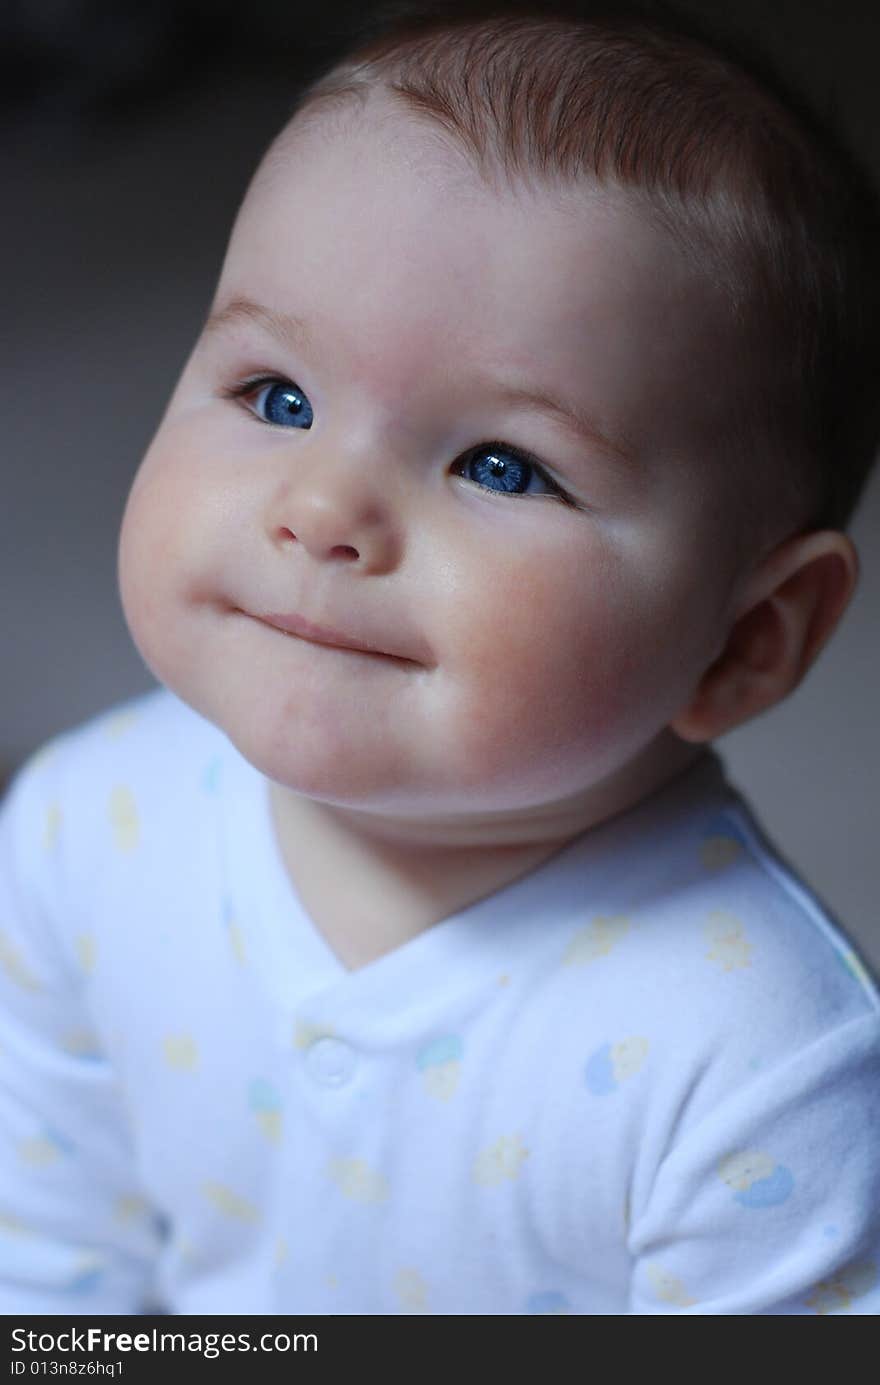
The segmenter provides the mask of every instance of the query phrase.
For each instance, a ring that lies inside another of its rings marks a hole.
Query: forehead
[[[405,390],[432,370],[481,366],[541,375],[566,392],[587,387],[594,410],[614,406],[630,434],[650,428],[655,447],[657,411],[669,414],[671,397],[684,418],[707,408],[717,435],[718,410],[729,397],[729,370],[711,372],[730,343],[724,306],[680,250],[624,191],[590,184],[512,181],[477,169],[460,145],[435,122],[410,114],[388,95],[376,93],[299,116],[275,141],[252,182],[233,233],[216,301],[244,295],[307,320],[319,335],[328,332],[354,366],[369,356],[369,369]],[[668,428],[667,447],[679,445]]]
[[[667,235],[661,234],[630,193],[586,180],[575,184],[548,178],[509,178],[498,165],[476,165],[462,144],[434,119],[416,115],[380,88],[348,96],[300,113],[272,143],[251,184],[236,225],[232,249],[247,239],[266,254],[269,238],[260,228],[271,222],[271,238],[302,238],[319,229],[326,237],[327,259],[344,243],[348,254],[378,235],[388,247],[401,246],[408,252],[398,267],[432,257],[484,269],[495,264],[520,272],[524,283],[541,275],[545,285],[568,274],[580,250],[582,275],[589,272],[590,261],[603,254],[606,277],[613,257],[620,287],[646,263],[676,265],[679,280],[694,279]],[[659,284],[657,274],[645,276],[644,292]]]

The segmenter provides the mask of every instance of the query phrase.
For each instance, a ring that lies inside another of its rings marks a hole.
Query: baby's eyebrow
[[[543,389],[510,385],[492,380],[489,387],[507,405],[539,410],[553,417],[576,436],[591,446],[597,447],[617,460],[632,466],[634,459],[632,450],[608,436],[596,420],[574,405]],[[267,330],[285,346],[305,344],[310,335],[307,324],[295,314],[279,312],[245,297],[238,296],[232,299],[222,307],[211,311],[203,327],[202,336],[207,337],[220,333],[229,326],[245,321],[253,322]]]
[[[243,297],[237,297],[230,300],[224,307],[211,310],[202,330],[203,337],[212,336],[219,333],[229,326],[245,321],[255,322],[276,336],[283,345],[302,344],[309,335],[306,323],[294,314],[278,312],[264,305]]]
[[[635,454],[633,449],[624,445],[624,439],[616,440],[609,436],[595,419],[574,404],[540,388],[520,387],[502,385],[497,388],[498,396],[508,405],[536,409],[554,418],[582,441],[607,453],[613,458],[628,465],[635,465]]]

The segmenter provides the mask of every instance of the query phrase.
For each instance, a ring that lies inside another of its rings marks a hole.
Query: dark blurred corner
[[[0,10],[0,101],[6,111],[64,129],[148,118],[152,107],[177,91],[208,80],[234,65],[238,73],[301,75],[323,59],[365,13],[362,4],[267,1],[243,6],[231,0],[154,0],[121,4],[112,0],[8,0]]]
[[[228,70],[296,80],[322,64],[358,28],[369,21],[378,8],[351,0],[258,0],[246,6],[231,0],[6,0],[0,11],[0,109],[64,129],[146,118],[157,101]],[[880,27],[879,0],[777,0],[771,5],[755,0],[677,0],[680,7],[772,54],[795,79],[804,78],[820,108],[842,105],[853,134],[867,136],[874,121],[862,121],[848,96],[875,87]]]

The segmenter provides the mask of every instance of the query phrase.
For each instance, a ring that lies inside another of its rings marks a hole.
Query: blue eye
[[[529,493],[554,494],[567,500],[561,489],[546,476],[538,464],[520,450],[502,443],[491,442],[481,444],[465,453],[458,463],[466,477],[482,487],[497,494],[521,495]],[[538,481],[543,488],[537,492],[530,490],[530,483],[533,479]]]
[[[238,398],[254,395],[252,410],[261,421],[277,426],[307,429],[312,426],[314,416],[312,406],[303,391],[293,382],[271,377],[264,377],[243,382],[227,392],[229,397]]]
[[[463,454],[455,464],[465,477],[492,494],[519,496],[527,494],[551,495],[570,505],[575,504],[564,490],[551,479],[537,460],[522,450],[500,441],[482,443]],[[224,397],[236,399],[254,396],[247,409],[258,421],[275,426],[310,429],[314,419],[313,409],[306,395],[294,382],[271,376],[263,376],[243,381],[222,391]]]

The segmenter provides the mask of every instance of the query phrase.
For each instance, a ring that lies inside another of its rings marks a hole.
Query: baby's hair
[[[880,441],[880,276],[880,203],[870,177],[829,121],[822,121],[770,66],[766,58],[663,5],[606,5],[570,2],[460,2],[386,7],[372,31],[362,31],[352,51],[304,91],[296,110],[305,112],[382,87],[414,112],[437,123],[463,147],[483,174],[570,184],[581,179],[618,189],[668,233],[722,292],[751,367],[748,386],[731,401],[730,477],[753,550],[803,528],[845,527],[860,496]]]

